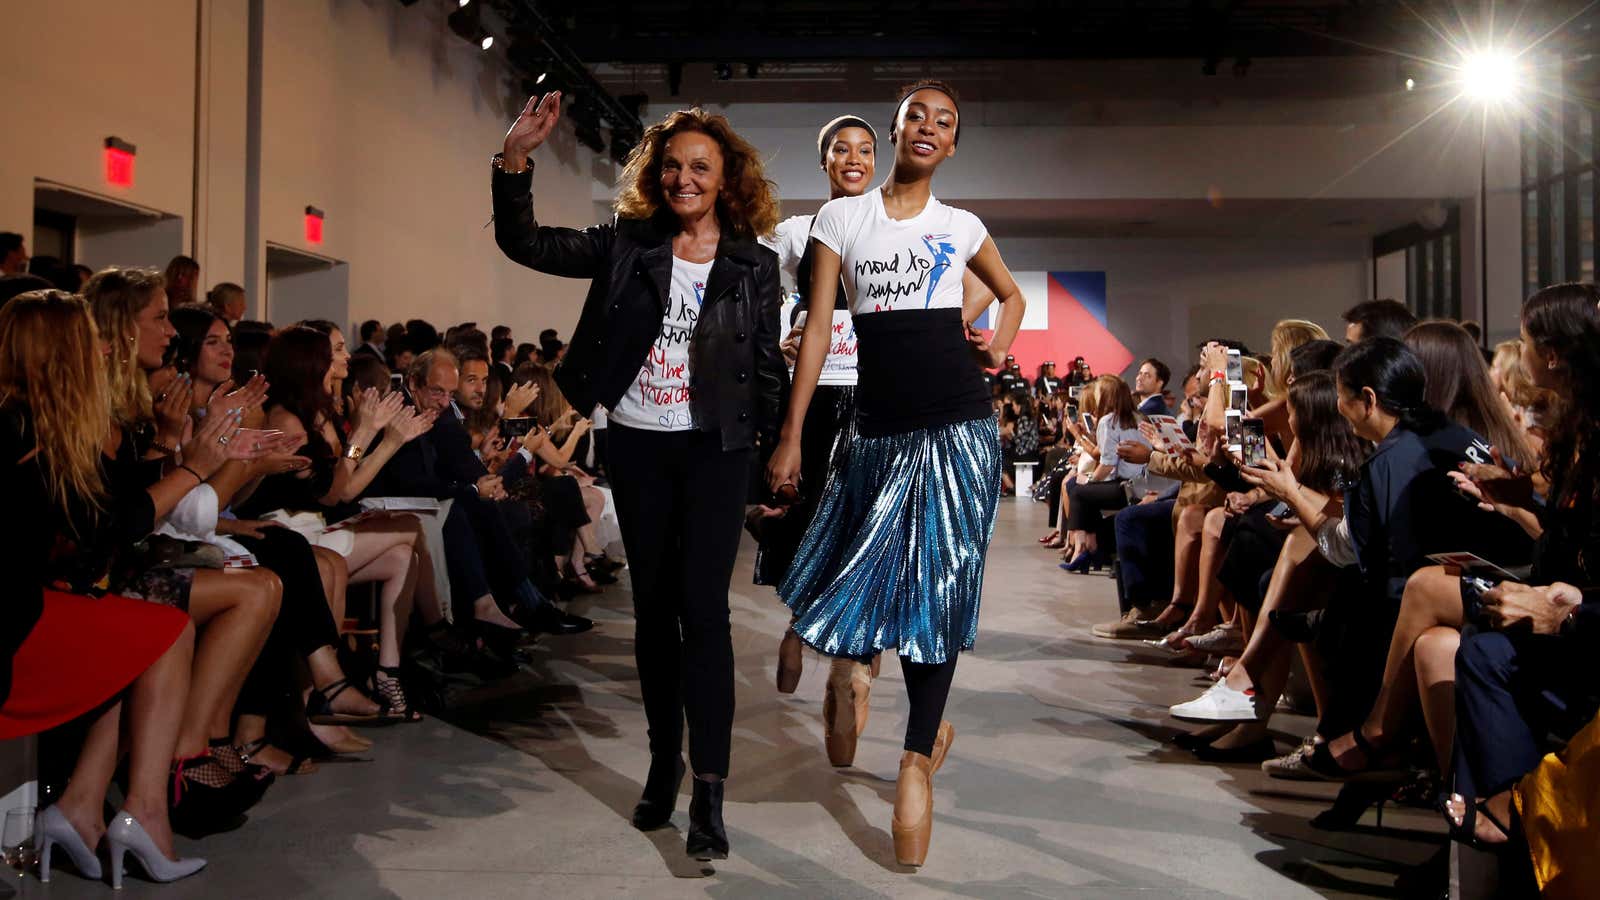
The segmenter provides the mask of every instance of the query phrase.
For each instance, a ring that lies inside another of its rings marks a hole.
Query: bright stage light
[[[1490,50],[1469,54],[1459,66],[1464,93],[1470,98],[1487,102],[1498,102],[1510,99],[1516,91],[1518,76],[1515,60],[1512,56],[1501,51]]]

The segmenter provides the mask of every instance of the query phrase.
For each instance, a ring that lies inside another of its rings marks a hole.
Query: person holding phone
[[[1139,430],[1132,393],[1126,383],[1116,375],[1103,375],[1095,380],[1095,408],[1083,414],[1086,431],[1092,425],[1098,457],[1095,467],[1086,480],[1072,490],[1070,507],[1065,525],[1069,546],[1077,551],[1072,559],[1061,566],[1066,571],[1080,573],[1099,568],[1097,531],[1104,511],[1120,510],[1128,504],[1124,483],[1145,473],[1144,466],[1125,459],[1118,451],[1119,445],[1130,442],[1149,447],[1149,441]]]
[[[529,99],[492,164],[496,243],[515,262],[546,273],[590,280],[591,286],[569,348],[554,375],[576,409],[608,408],[608,467],[631,574],[636,622],[635,653],[650,732],[651,765],[632,823],[642,830],[668,825],[685,771],[681,753],[687,715],[693,784],[686,852],[697,859],[725,858],[730,848],[721,812],[734,713],[734,668],[727,595],[741,534],[749,474],[756,446],[774,439],[787,372],[779,346],[780,284],[776,254],[756,241],[777,225],[778,205],[758,152],[721,117],[697,108],[673,112],[645,132],[625,166],[614,222],[579,230],[538,224],[533,205],[531,154],[545,142],[559,118],[560,91]],[[831,292],[810,323],[818,335],[802,353],[825,354],[833,303]]]
[[[897,104],[891,133],[895,165],[880,189],[826,203],[812,227],[813,261],[807,326],[780,443],[768,468],[768,484],[775,491],[801,477],[803,423],[826,357],[827,329],[842,273],[859,340],[858,430],[846,478],[832,479],[780,592],[797,615],[793,630],[823,654],[864,663],[886,648],[897,649],[911,704],[891,827],[897,860],[906,865],[922,865],[932,836],[932,778],[954,738],[942,715],[959,654],[975,643],[982,573],[1001,483],[998,427],[979,364],[1002,364],[1021,324],[1025,300],[978,217],[939,202],[931,192],[937,166],[955,154],[960,124],[957,99],[948,84],[929,81],[907,87]],[[973,345],[967,330],[982,308],[968,303],[962,276],[969,267],[1003,303],[993,340]],[[902,362],[917,357],[925,364],[912,370]],[[842,728],[855,725],[841,710]]]

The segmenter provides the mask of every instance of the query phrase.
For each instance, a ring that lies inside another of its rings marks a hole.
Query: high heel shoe
[[[802,672],[802,642],[796,632],[791,628],[786,631],[780,644],[776,680],[776,686],[779,693],[791,694],[796,691]]]
[[[1345,831],[1354,828],[1368,808],[1376,806],[1376,826],[1382,828],[1383,807],[1387,804],[1395,785],[1373,782],[1347,782],[1341,788],[1332,806],[1312,818],[1309,825],[1320,830]]]
[[[831,665],[823,707],[825,745],[830,763],[837,767],[852,766],[860,733],[864,730],[868,714],[871,683],[870,669],[867,665],[848,659],[835,659]]]
[[[682,755],[652,754],[651,765],[641,797],[633,810],[632,823],[637,830],[648,831],[663,827],[670,822],[686,770]]]
[[[95,880],[102,878],[101,864],[92,849],[88,847],[71,823],[56,806],[49,806],[36,817],[34,842],[39,854],[39,879],[41,883],[49,883],[51,874],[52,850],[56,845],[66,852],[72,864],[83,877]]]
[[[693,791],[689,810],[690,826],[686,841],[686,855],[701,861],[726,859],[730,850],[722,813],[725,783],[722,779],[707,781],[697,777],[693,781]]]
[[[896,859],[901,866],[921,866],[925,861],[931,840],[933,797],[931,782],[933,762],[930,757],[908,750],[903,755],[900,765],[891,829]],[[909,821],[902,819],[900,812],[901,806],[911,806],[920,810],[915,818]]]
[[[108,828],[106,835],[109,850],[113,889],[120,890],[122,886],[125,853],[132,853],[152,880],[164,883],[180,880],[196,873],[206,866],[206,860],[198,858],[181,858],[175,861],[167,858],[141,826],[137,819],[125,810],[121,810],[116,815]]]
[[[1077,574],[1083,574],[1089,571],[1090,560],[1092,555],[1089,551],[1081,552],[1069,562],[1060,563],[1058,567],[1065,571]]]
[[[244,814],[259,801],[276,778],[269,770],[231,775],[216,758],[207,752],[174,761],[169,795],[169,821],[174,832],[196,839],[238,827],[244,820]]]

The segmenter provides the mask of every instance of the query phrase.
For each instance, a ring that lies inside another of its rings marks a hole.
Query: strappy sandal
[[[1448,800],[1440,803],[1440,809],[1446,817],[1450,838],[1479,851],[1502,855],[1515,850],[1522,844],[1520,817],[1514,803],[1510,808],[1510,824],[1502,822],[1488,809],[1488,798],[1475,798],[1470,804],[1461,794],[1451,794]],[[1483,841],[1476,834],[1476,819],[1480,814],[1506,836],[1505,842],[1496,843]],[[1447,805],[1451,801],[1459,802],[1465,807],[1462,820],[1458,825]]]
[[[341,678],[322,688],[315,688],[311,691],[306,704],[306,717],[312,724],[327,725],[383,724],[381,713],[350,713],[335,711],[332,706],[333,701],[342,693],[353,688],[346,678]]]
[[[1375,764],[1380,757],[1380,751],[1363,735],[1359,727],[1351,733],[1357,746],[1366,758],[1366,765],[1358,769],[1351,769],[1340,765],[1330,749],[1332,741],[1320,742],[1306,759],[1306,768],[1320,780],[1335,782],[1364,782],[1377,783],[1406,781],[1410,776],[1406,769],[1382,767]]]
[[[386,724],[399,723],[413,724],[424,720],[420,712],[410,708],[407,697],[400,679],[400,669],[396,667],[388,667],[380,665],[376,669],[373,676],[373,689],[380,706],[379,720]]]
[[[259,753],[271,743],[264,737],[242,745],[236,745],[233,749],[245,763],[262,767],[270,770],[271,767],[263,763],[255,763],[251,761],[253,756]],[[307,755],[291,755],[291,763],[280,773],[274,772],[279,775],[294,775],[309,774],[317,771],[317,764]]]

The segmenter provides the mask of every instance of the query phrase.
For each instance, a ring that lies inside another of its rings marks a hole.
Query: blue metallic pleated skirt
[[[915,663],[940,663],[974,646],[985,558],[1000,492],[1001,472],[998,426],[993,417],[875,437],[857,436],[845,465],[831,473],[814,517],[778,592],[798,617],[792,628],[808,644],[826,655],[865,659],[891,647]]]

